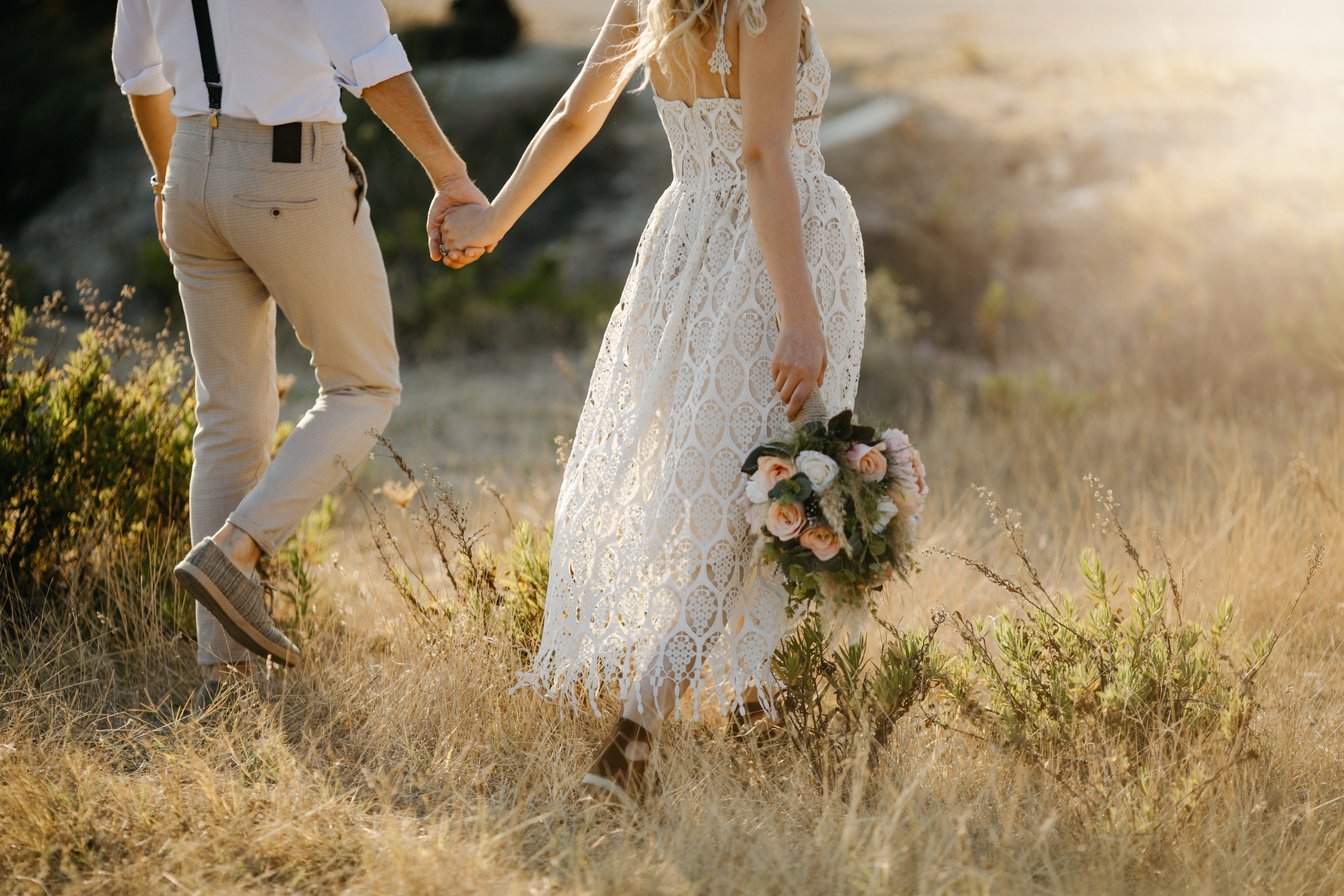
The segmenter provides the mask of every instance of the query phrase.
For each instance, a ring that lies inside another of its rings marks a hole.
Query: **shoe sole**
[[[233,639],[250,651],[264,657],[270,657],[286,667],[298,666],[299,653],[272,640],[245,619],[218,589],[210,578],[192,564],[184,560],[174,570],[174,578],[193,598],[199,602],[214,616]]]

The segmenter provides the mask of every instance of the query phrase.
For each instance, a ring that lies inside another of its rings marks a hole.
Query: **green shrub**
[[[1038,369],[1029,373],[1008,371],[988,374],[979,379],[977,391],[980,407],[1005,419],[1027,417],[1043,425],[1067,426],[1075,423],[1097,404],[1097,397],[1084,389],[1062,382],[1062,375],[1045,369]]]
[[[786,737],[807,756],[818,779],[826,780],[850,760],[864,751],[870,761],[878,758],[880,748],[888,743],[897,723],[927,697],[946,673],[947,658],[933,640],[946,616],[936,613],[929,631],[902,631],[883,625],[890,637],[874,652],[866,636],[836,647],[831,636],[815,612],[804,618],[793,634],[780,644],[772,659],[773,671],[783,687],[775,702]]]
[[[507,565],[508,572],[506,598],[512,641],[527,646],[529,654],[535,652],[540,643],[548,581],[552,530],[551,526],[534,526],[525,520],[514,525],[509,541]]]
[[[80,284],[79,303],[85,323],[61,364],[55,357],[65,332],[59,316],[64,311],[59,294],[46,301],[34,318],[14,301],[6,256],[0,249],[0,477],[4,490],[0,506],[0,550],[7,578],[0,590],[0,614],[17,621],[32,619],[76,566],[86,566],[89,553],[149,554],[149,545],[164,540],[185,547],[187,496],[195,415],[183,341],[165,330],[147,338],[121,318],[128,291],[115,303],[104,302],[87,282]],[[87,612],[110,612],[95,588],[75,598]],[[163,608],[170,621],[185,617],[183,605]]]
[[[499,261],[503,256],[490,255],[463,269],[426,278],[416,290],[412,300],[395,303],[396,326],[406,353],[412,357],[434,356],[449,352],[529,348],[539,345],[582,346],[601,330],[619,298],[619,287],[595,283],[574,289],[564,284],[559,262],[552,254],[538,254],[529,268],[514,275]]]
[[[1093,810],[1116,822],[1148,828],[1185,818],[1226,771],[1256,755],[1252,724],[1256,712],[1255,683],[1278,641],[1274,633],[1263,635],[1243,649],[1232,636],[1233,605],[1224,600],[1206,617],[1187,620],[1179,581],[1164,551],[1165,571],[1157,575],[1147,568],[1120,521],[1116,500],[1094,479],[1089,478],[1104,509],[1105,528],[1121,541],[1136,570],[1129,584],[1120,586],[1091,549],[1081,555],[1082,595],[1059,594],[1045,587],[1025,548],[1020,519],[981,490],[1026,571],[1021,583],[951,551],[938,551],[961,560],[1022,602],[1021,610],[973,620],[954,612],[952,619],[964,649],[947,665],[943,688],[957,720],[975,736],[1050,774]],[[1319,548],[1311,556],[1304,592],[1322,563]]]

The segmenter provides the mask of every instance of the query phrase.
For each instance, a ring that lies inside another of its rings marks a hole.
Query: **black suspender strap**
[[[192,5],[210,111],[210,123],[212,128],[218,127],[218,118],[222,105],[222,82],[217,58],[207,0],[192,0]]]

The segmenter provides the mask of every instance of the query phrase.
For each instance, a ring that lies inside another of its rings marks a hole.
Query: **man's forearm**
[[[438,125],[418,85],[409,72],[386,80],[363,90],[363,97],[373,111],[402,142],[420,163],[435,186],[440,187],[451,180],[466,177],[466,166]]]
[[[133,95],[129,98],[133,119],[159,182],[164,181],[176,125],[176,119],[170,108],[172,92],[166,91],[160,94],[148,96]]]

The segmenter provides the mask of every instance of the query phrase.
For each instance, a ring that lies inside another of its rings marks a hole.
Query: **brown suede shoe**
[[[208,536],[194,547],[173,572],[179,584],[215,617],[232,638],[252,652],[264,657],[268,656],[284,666],[296,666],[300,658],[299,650],[274,623],[266,606],[263,588],[259,582],[245,575]]]
[[[656,792],[656,779],[650,768],[650,760],[633,760],[626,757],[626,747],[633,743],[647,744],[652,749],[652,735],[635,721],[622,717],[618,721],[616,729],[601,750],[589,772],[582,778],[582,786],[593,797],[605,800],[613,800],[629,808],[635,808]]]

